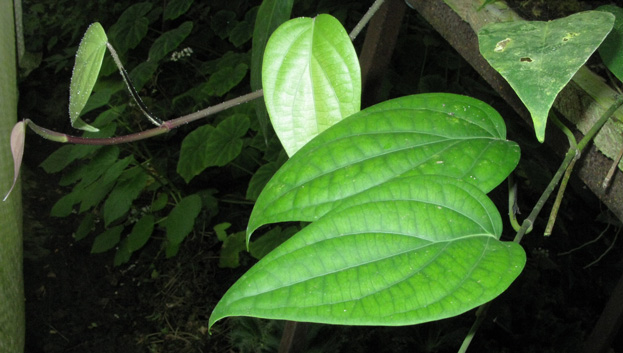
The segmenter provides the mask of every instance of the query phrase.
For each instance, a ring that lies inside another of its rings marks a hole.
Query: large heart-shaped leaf
[[[262,69],[262,81],[266,106],[274,128],[287,153],[290,157],[317,134],[360,109],[361,82],[359,62],[350,38],[338,20],[329,15],[320,15],[315,18],[298,18],[286,22],[273,33],[268,42],[265,50]]]
[[[516,165],[519,159],[519,148],[515,143],[505,140],[506,131],[503,120],[495,110],[481,101],[468,97],[450,94],[421,94],[390,100],[366,109],[336,124],[311,141],[282,166],[261,193],[253,210],[248,227],[248,237],[260,226],[268,223],[288,221],[314,221],[339,205],[346,199],[399,176],[410,175],[443,175],[462,179],[476,186],[486,193],[503,181]]]
[[[502,223],[498,211],[485,194],[502,181],[518,163],[519,150],[516,144],[505,140],[505,127],[501,118],[490,106],[472,98],[450,94],[422,94],[385,102],[350,116],[317,136],[286,162],[269,182],[260,196],[249,221],[248,236],[258,227],[269,222],[304,220],[313,222],[258,262],[223,296],[210,317],[210,325],[226,316],[243,315],[267,318],[354,325],[408,325],[455,316],[493,299],[507,288],[521,271],[525,263],[525,254],[519,244],[500,242]]]
[[[71,80],[70,88],[69,109],[70,120],[73,127],[79,129],[94,132],[99,130],[79,119],[80,114],[91,95],[92,90],[97,80],[105,52],[108,39],[104,30],[100,24],[96,22],[90,25],[82,39],[76,55],[76,59]]]
[[[480,189],[461,179],[435,175],[400,177],[370,189],[350,205],[326,215],[304,229],[265,257],[232,286],[215,308],[210,318],[210,325],[223,317],[239,315],[278,319],[353,325],[408,325],[455,316],[493,299],[507,288],[521,271],[525,263],[525,254],[519,244],[500,242],[501,218],[494,205]]]
[[[610,13],[598,11],[589,11],[575,14],[558,20],[543,22],[537,21],[529,22],[525,21],[496,23],[485,26],[478,33],[480,51],[483,56],[508,82],[531,113],[537,138],[540,142],[544,141],[546,123],[549,111],[557,95],[597,48],[612,28],[615,17]]]

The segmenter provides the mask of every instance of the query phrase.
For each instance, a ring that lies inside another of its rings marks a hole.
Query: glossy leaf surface
[[[502,228],[501,215],[485,194],[506,178],[519,161],[519,150],[516,144],[505,140],[505,126],[499,114],[483,102],[467,97],[449,94],[422,94],[388,101],[354,114],[321,133],[287,161],[269,182],[257,201],[249,222],[248,236],[261,225],[281,221],[309,221],[313,222],[262,259],[227,292],[212,313],[210,325],[223,317],[240,315],[266,318],[353,325],[408,325],[455,316],[493,299],[507,288],[521,271],[525,263],[525,253],[518,244],[499,241]]]
[[[270,36],[275,30],[280,25],[289,19],[293,4],[293,0],[264,0],[260,6],[257,14],[252,39],[252,53],[250,73],[250,83],[252,91],[262,89],[261,75],[263,56],[267,42]],[[268,114],[262,100],[256,100],[256,110],[262,133],[266,137],[267,128],[269,121]]]
[[[544,142],[546,124],[549,111],[557,95],[597,48],[612,28],[615,16],[606,12],[596,11],[587,11],[549,22],[532,21],[508,22],[491,24],[484,27],[478,32],[480,51],[483,56],[508,82],[531,113],[537,140]]]
[[[525,254],[519,244],[500,242],[501,218],[494,205],[480,189],[462,180],[449,177],[428,175],[399,178],[372,189],[340,210],[329,213],[304,229],[265,257],[242,277],[224,296],[215,309],[210,319],[211,324],[222,317],[235,315],[256,316],[266,318],[353,325],[408,325],[455,316],[489,301],[504,291],[520,273],[525,263]]]
[[[288,155],[291,156],[316,135],[346,117],[360,110],[361,84],[361,77],[358,59],[350,38],[338,20],[329,15],[320,15],[315,18],[297,18],[282,24],[270,37],[265,50],[262,69],[262,81],[266,106],[273,126]]]
[[[70,120],[73,127],[79,129],[94,132],[99,130],[83,121],[79,117],[90,96],[99,74],[105,52],[108,39],[104,30],[100,24],[96,22],[90,25],[83,37],[77,52],[70,87],[69,110]]]
[[[269,182],[257,200],[248,225],[248,238],[255,229],[264,224],[287,221],[314,221],[336,207],[346,199],[399,176],[408,175],[444,175],[460,178],[479,187],[484,192],[488,192],[504,180],[519,160],[519,147],[514,143],[505,140],[506,131],[503,120],[494,109],[480,101],[469,97],[449,94],[421,94],[390,100],[366,109],[340,122],[311,141],[289,160],[284,165]]]

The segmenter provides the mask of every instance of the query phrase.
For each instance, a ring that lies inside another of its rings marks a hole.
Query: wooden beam
[[[519,16],[506,6],[503,0],[488,5],[478,12],[482,0],[406,0],[408,5],[419,12],[471,65],[531,127],[532,122],[528,111],[505,80],[496,72],[480,54],[476,32],[487,23],[505,21],[520,20]],[[619,219],[623,221],[623,175],[620,163],[609,188],[603,189],[601,185],[613,162],[611,158],[615,157],[623,146],[623,113],[620,108],[615,115],[595,138],[594,146],[586,150],[575,167],[576,173],[591,190]],[[586,68],[582,68],[560,94],[554,106],[583,134],[607,110],[616,93],[599,77]],[[545,140],[557,153],[564,150],[560,144],[553,144],[547,139]]]

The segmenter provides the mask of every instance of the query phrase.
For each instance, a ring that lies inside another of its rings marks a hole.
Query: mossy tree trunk
[[[22,272],[22,218],[21,189],[18,185],[9,198],[5,202],[0,201],[0,352],[13,353],[23,352],[24,348],[25,325],[24,314],[24,294]],[[13,0],[0,0],[0,193],[4,196],[11,186],[13,175],[13,165],[10,147],[10,136],[11,130],[17,119],[17,94],[15,37]]]

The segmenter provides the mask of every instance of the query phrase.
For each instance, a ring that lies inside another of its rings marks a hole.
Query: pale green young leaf
[[[505,140],[506,132],[502,118],[494,109],[481,101],[465,96],[438,93],[408,96],[384,102],[368,108],[345,119],[322,133],[306,145],[283,165],[260,194],[249,220],[248,236],[263,224],[288,221],[314,221],[340,205],[344,200],[398,177],[408,175],[432,175],[449,176],[462,179],[487,193],[502,182],[515,167],[519,159],[519,148],[515,143]]]
[[[611,12],[616,17],[613,29],[606,38],[598,50],[601,57],[604,63],[613,74],[621,81],[623,81],[623,8],[613,5],[602,5],[595,10]]]
[[[360,110],[361,88],[361,76],[358,58],[348,35],[338,20],[329,15],[320,15],[314,18],[299,18],[288,21],[280,26],[270,37],[265,50],[262,69],[262,81],[264,93],[264,99],[273,127],[289,156],[291,156],[316,135],[346,117]]]
[[[258,10],[253,31],[252,44],[252,53],[250,75],[250,83],[252,91],[262,89],[261,74],[263,57],[266,44],[270,36],[277,27],[289,19],[293,4],[293,0],[263,0]],[[267,129],[269,122],[268,114],[263,100],[256,100],[256,110],[257,116],[263,136],[267,136]]]
[[[157,62],[163,58],[169,53],[177,48],[182,42],[191,32],[193,28],[193,21],[186,21],[177,28],[164,33],[158,38],[155,41],[150,48],[148,56],[148,61]]]
[[[98,129],[82,121],[79,117],[91,94],[93,88],[98,77],[104,55],[106,50],[107,38],[105,31],[99,23],[95,22],[89,26],[81,42],[76,55],[76,59],[71,80],[70,88],[69,111],[70,121],[73,127],[79,129],[87,131],[98,131]]]
[[[523,249],[516,243],[499,241],[502,228],[501,218],[494,205],[479,188],[461,179],[437,175],[414,175],[393,180],[361,193],[340,209],[334,210],[302,230],[261,260],[230,288],[217,305],[210,318],[210,326],[221,318],[240,315],[275,319],[348,325],[411,325],[456,316],[492,300],[508,287],[523,269],[526,259]]]
[[[483,56],[508,82],[531,113],[537,138],[540,142],[544,141],[546,124],[549,111],[557,95],[597,48],[612,28],[615,17],[610,13],[599,11],[586,11],[552,21],[545,22],[535,21],[527,21],[495,23],[484,26],[478,33],[480,51]]]
[[[97,236],[94,241],[91,249],[91,253],[101,253],[111,249],[119,243],[121,234],[125,226],[121,225],[118,225],[105,231]]]

